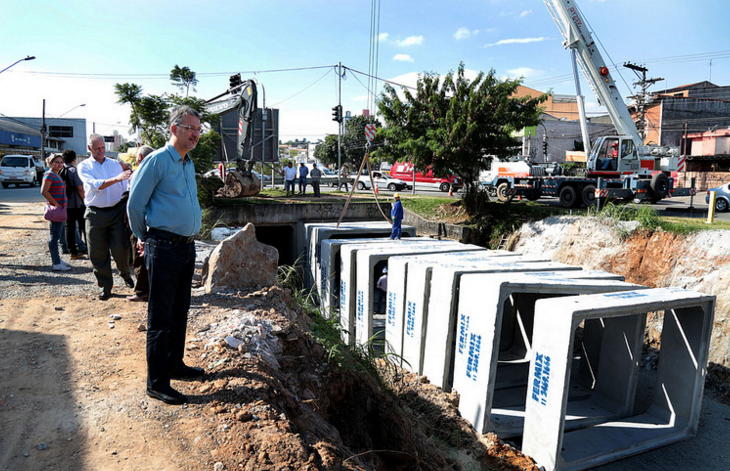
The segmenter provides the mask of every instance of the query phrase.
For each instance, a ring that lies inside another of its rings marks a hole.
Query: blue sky
[[[210,98],[226,90],[232,72],[259,81],[265,90],[266,106],[280,108],[280,139],[317,139],[338,131],[330,110],[337,102],[337,77],[333,66],[340,62],[346,67],[366,73],[369,69],[371,1],[357,0],[158,1],[92,2],[74,0],[34,1],[0,0],[0,18],[4,18],[0,69],[30,54],[36,60],[20,63],[0,75],[0,113],[7,116],[40,116],[44,97],[48,119],[61,116],[87,119],[89,128],[108,135],[115,129],[127,135],[129,108],[115,103],[114,83],[139,83],[147,94],[175,93],[167,76],[174,65],[187,66],[198,73],[197,97]],[[568,51],[563,50],[561,36],[541,0],[384,0],[380,5],[378,77],[413,86],[420,72],[448,73],[463,62],[469,71],[494,69],[502,77],[524,77],[524,85],[544,91],[575,94]],[[649,77],[665,78],[651,88],[657,90],[710,79],[718,85],[730,85],[730,33],[726,2],[706,0],[691,3],[677,0],[576,0],[602,46],[605,60],[618,66],[624,81],[614,72],[624,96],[633,94],[634,74],[620,65],[627,60],[649,67]],[[342,83],[343,108],[359,115],[368,105],[368,78],[349,71]],[[590,112],[600,111],[586,83],[581,84]]]

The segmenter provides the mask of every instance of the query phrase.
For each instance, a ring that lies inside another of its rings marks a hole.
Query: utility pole
[[[41,130],[41,147],[40,152],[42,163],[45,166],[45,153],[46,131],[45,112],[45,108],[46,100],[43,98],[42,119]]]
[[[649,86],[659,81],[664,80],[664,78],[655,78],[647,79],[646,76],[647,68],[628,62],[623,64],[623,66],[634,71],[637,76],[640,80],[634,83],[634,86],[639,85],[641,86],[641,90],[640,94],[629,97],[635,99],[640,114],[638,130],[642,139],[646,139],[646,121],[645,117],[646,109],[646,105],[648,102],[648,95],[647,91]]]
[[[341,183],[341,149],[342,127],[342,123],[343,121],[341,113],[342,108],[341,101],[341,90],[342,74],[342,70],[341,61],[338,64],[338,105],[339,110],[338,131],[338,170],[337,168],[338,176],[338,190],[340,189]]]

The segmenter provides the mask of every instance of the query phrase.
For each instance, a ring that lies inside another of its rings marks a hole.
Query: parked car
[[[392,177],[381,171],[373,171],[372,174],[373,180],[377,185],[379,190],[400,191],[410,188],[410,185],[400,179]],[[368,190],[372,188],[370,178],[365,174],[361,175],[357,185],[357,189],[362,190]],[[353,178],[357,175],[353,172],[352,176]]]
[[[707,191],[706,202],[709,206],[710,198],[710,191],[716,191],[715,210],[719,212],[727,211],[730,207],[730,183],[727,183],[719,187],[712,188]]]
[[[258,172],[252,169],[252,174],[255,174],[263,184],[270,184],[271,182],[271,178],[272,178],[270,174],[264,174],[262,178],[262,175]]]
[[[264,175],[262,181],[262,177],[260,173],[252,169],[252,174],[254,174],[258,177],[259,181],[261,181],[265,184],[271,184],[271,175]],[[220,171],[216,168],[205,172],[203,175],[204,178],[216,177],[220,178]]]
[[[8,188],[11,183],[17,186],[21,184],[27,184],[32,187],[35,186],[41,182],[45,168],[42,164],[34,159],[34,157],[27,155],[5,155],[0,162],[0,182],[3,188]]]

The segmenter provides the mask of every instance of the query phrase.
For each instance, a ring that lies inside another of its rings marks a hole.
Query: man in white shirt
[[[76,167],[84,186],[85,197],[84,202],[86,206],[85,219],[88,253],[99,288],[99,300],[105,300],[110,297],[113,285],[111,258],[113,257],[120,275],[124,280],[127,287],[134,288],[134,282],[130,274],[129,259],[129,244],[124,217],[126,208],[121,196],[127,191],[127,181],[131,175],[131,170],[125,170],[119,162],[105,157],[105,144],[103,136],[93,133],[89,138],[90,142],[88,148],[92,157],[85,160]]]
[[[286,195],[287,197],[294,194],[295,190],[294,185],[297,178],[297,170],[293,166],[291,160],[284,169],[283,174],[285,179],[285,183]]]

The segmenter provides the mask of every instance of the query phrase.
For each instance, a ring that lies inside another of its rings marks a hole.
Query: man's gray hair
[[[144,146],[139,147],[136,152],[136,155],[142,158],[146,157],[148,155],[155,150],[152,147],[147,145],[142,145]]]
[[[104,140],[104,136],[100,134],[96,133],[94,133],[89,136],[89,141],[90,145],[94,140],[101,139],[103,142]]]
[[[169,122],[170,126],[174,125],[178,125],[181,123],[184,116],[189,115],[193,116],[200,119],[200,113],[195,110],[189,106],[186,105],[176,108],[171,112]]]

